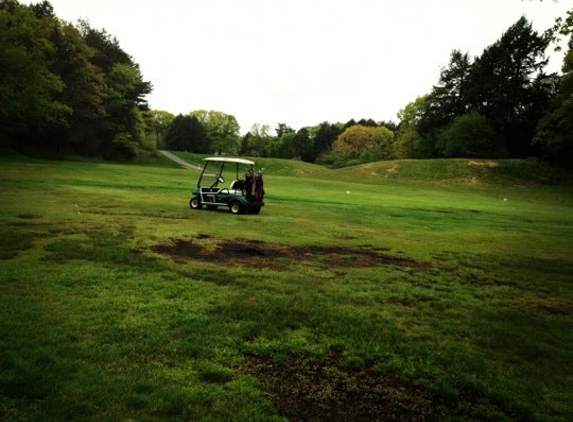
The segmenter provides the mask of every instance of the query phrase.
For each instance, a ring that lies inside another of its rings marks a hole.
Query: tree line
[[[109,159],[132,159],[145,144],[145,127],[143,112],[149,108],[144,97],[153,90],[151,83],[143,80],[138,64],[119,45],[118,41],[105,31],[92,28],[87,22],[81,20],[77,27],[56,18],[51,4],[47,1],[26,6],[15,0],[0,0],[0,122],[0,143],[18,148],[27,147],[65,151],[90,156],[99,156]]]
[[[144,97],[152,91],[151,83],[143,80],[138,64],[120,46],[118,41],[104,30],[96,30],[82,20],[75,26],[58,19],[49,1],[27,6],[15,0],[0,0],[0,144],[18,147],[26,146],[114,159],[130,159],[143,152],[162,148],[200,153],[233,154],[295,159],[338,167],[386,159],[453,157],[484,158],[521,158],[535,156],[555,163],[570,165],[573,161],[573,38],[569,40],[561,74],[545,74],[546,51],[559,36],[570,36],[573,25],[573,10],[545,34],[536,33],[525,16],[521,18],[479,56],[474,58],[458,50],[452,51],[450,60],[430,92],[417,98],[398,112],[399,124],[364,119],[333,123],[327,121],[295,130],[286,123],[280,123],[273,131],[269,126],[255,125],[243,136],[238,135],[240,128],[234,116],[216,111],[199,110],[176,116],[166,111],[150,110]]]
[[[573,11],[564,19],[558,19],[555,26],[542,35],[533,30],[531,23],[524,16],[502,34],[501,38],[486,48],[480,56],[472,58],[458,50],[452,51],[448,65],[442,69],[438,82],[428,94],[418,97],[398,113],[399,125],[389,122],[376,122],[371,119],[341,123],[324,122],[312,127],[305,127],[295,131],[285,123],[280,123],[274,132],[267,126],[256,125],[238,142],[227,144],[231,152],[247,155],[298,159],[338,167],[386,159],[407,158],[517,158],[538,157],[553,163],[570,166],[573,161],[573,37],[569,41],[562,69],[562,75],[544,73],[548,61],[546,51],[559,35],[570,36],[573,25]]]
[[[473,59],[458,50],[453,50],[448,66],[441,71],[438,83],[429,94],[419,97],[399,113],[401,121],[397,138],[397,148],[401,154],[416,158],[438,157],[521,158],[535,156],[563,164],[571,163],[573,158],[573,83],[573,39],[569,41],[561,76],[543,72],[547,62],[545,54],[550,42],[549,36],[535,32],[526,18],[522,17],[503,34],[499,40],[485,49],[482,55]],[[562,32],[569,33],[565,27]]]

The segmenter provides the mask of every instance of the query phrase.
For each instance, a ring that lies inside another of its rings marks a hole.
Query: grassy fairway
[[[265,170],[266,205],[260,215],[233,215],[223,211],[191,211],[187,203],[198,173],[174,167],[163,157],[157,163],[136,165],[36,160],[14,154],[0,156],[0,235],[0,420],[5,421],[470,421],[568,421],[573,419],[573,239],[573,186],[534,162],[472,163],[462,160],[388,162],[335,171],[292,161],[260,160]],[[200,158],[186,155],[193,164]]]

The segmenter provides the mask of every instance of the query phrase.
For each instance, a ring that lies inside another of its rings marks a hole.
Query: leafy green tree
[[[331,151],[334,142],[341,132],[340,128],[336,125],[326,122],[322,122],[318,127],[313,136],[314,142],[314,162],[321,155],[325,154]]]
[[[137,100],[140,94],[139,87],[141,80],[141,74],[138,68],[127,64],[119,63],[113,66],[107,77],[108,96],[107,97],[107,110],[114,126],[113,128],[115,133],[125,132],[130,134],[135,141],[140,141],[143,137],[139,123],[141,115]]]
[[[561,48],[559,44],[562,37],[567,37],[573,35],[573,8],[566,12],[566,15],[562,17],[560,16],[556,18],[553,27],[549,28],[545,33],[545,38],[549,40],[555,44],[555,50],[560,52]]]
[[[537,123],[547,109],[551,94],[546,88],[543,69],[547,62],[544,54],[549,42],[532,29],[531,23],[523,16],[503,34],[499,41],[485,49],[482,55],[475,60],[470,73],[468,94],[471,108],[487,118],[495,131],[499,134],[510,157],[525,157],[531,153],[530,145]]]
[[[549,41],[533,30],[531,23],[523,16],[504,33],[498,41],[486,48],[482,54],[471,63],[467,55],[455,50],[452,54],[449,66],[441,72],[439,85],[435,86],[429,96],[426,109],[416,128],[421,137],[421,150],[426,157],[432,157],[445,151],[436,144],[440,135],[455,119],[474,111],[486,118],[501,145],[494,149],[500,153],[504,151],[511,157],[526,157],[534,152],[530,147],[536,125],[547,109],[552,94],[550,78],[542,72],[547,62],[544,53]],[[408,128],[409,137],[415,138],[413,132]]]
[[[210,146],[203,127],[197,117],[188,115],[184,116],[180,114],[173,120],[166,134],[165,141],[167,148],[171,150],[182,151],[187,151],[197,153],[206,153],[210,152]]]
[[[149,110],[142,113],[145,121],[146,133],[153,133],[155,139],[155,143],[156,147],[160,148],[164,146],[163,142],[166,132],[176,116],[171,113],[166,111],[156,110]]]
[[[314,154],[314,146],[313,141],[310,137],[310,133],[308,128],[300,128],[296,133],[292,141],[295,156],[303,161],[308,162],[314,162],[315,157]]]
[[[391,121],[380,121],[379,123],[378,121],[378,126],[382,126],[385,127],[390,130],[396,134],[397,130],[398,130],[398,126],[395,122]]]
[[[52,5],[51,5],[49,1],[46,0],[42,1],[42,2],[30,5],[30,8],[34,13],[36,17],[40,18],[44,17],[55,18],[54,10]]]
[[[468,96],[468,81],[470,73],[471,65],[468,54],[462,54],[459,50],[454,50],[451,54],[449,65],[441,71],[438,85],[433,87],[432,91],[426,98],[426,102],[424,112],[418,120],[416,124],[423,137],[431,137],[441,128],[450,123],[457,117],[467,112],[470,106]]]
[[[495,133],[485,117],[476,112],[469,113],[455,118],[453,122],[440,132],[438,136],[438,145],[440,156],[456,158],[489,158],[502,156],[503,152],[499,150],[500,146],[496,139]]]
[[[271,128],[267,125],[254,124],[251,129],[243,138],[241,144],[241,154],[251,156],[266,156],[268,149],[274,138],[272,134]]]
[[[296,131],[293,129],[285,123],[279,123],[276,129],[275,130],[277,138],[281,138],[283,134],[289,133],[293,133]]]
[[[428,105],[429,94],[417,98],[403,109],[398,112],[398,117],[400,121],[397,131],[396,141],[394,145],[393,154],[396,158],[422,158],[426,156],[431,156],[432,152],[424,151],[424,146],[423,139],[418,130],[418,125],[426,112]]]
[[[38,18],[32,8],[20,5],[16,0],[3,0],[0,5],[0,138],[16,146],[22,143],[34,143],[39,147],[45,140],[44,134],[60,131],[68,126],[68,119],[72,112],[71,108],[57,98],[66,87],[61,79],[48,68],[54,52],[54,45],[48,41],[51,29],[49,18]]]
[[[249,151],[251,147],[251,142],[252,134],[249,130],[241,139],[241,148],[239,154],[242,155],[251,155],[247,153]]]
[[[393,132],[384,127],[368,127],[360,125],[354,125],[344,130],[338,137],[334,143],[332,151],[336,153],[342,154],[350,158],[360,158],[372,161],[389,158],[391,151],[394,138]]]
[[[343,127],[343,131],[350,127],[354,126],[358,124],[354,119],[352,119],[345,123],[345,125]]]
[[[65,87],[58,98],[73,110],[66,131],[53,137],[65,147],[88,155],[96,155],[99,151],[99,145],[100,141],[97,136],[103,123],[108,116],[104,105],[107,98],[103,72],[90,61],[96,52],[85,43],[78,29],[73,26],[62,21],[54,21],[54,30],[51,34],[50,39],[56,49],[50,68],[63,82]]]
[[[88,22],[84,20],[79,20],[78,27],[85,41],[95,52],[92,62],[106,74],[110,73],[116,64],[124,64],[132,66],[137,66],[130,55],[123,50],[119,44],[119,41],[104,29],[99,30],[92,28]]]
[[[284,132],[278,140],[278,147],[273,155],[268,155],[275,157],[282,158],[286,158],[290,159],[296,157],[295,143],[296,133],[294,130]]]
[[[373,119],[369,118],[370,119],[364,119],[364,118],[360,120],[356,123],[359,125],[367,127],[378,127],[379,125]]]
[[[565,56],[562,69],[563,73],[559,87],[559,93],[554,102],[549,113],[548,113],[540,120],[534,140],[534,145],[540,148],[542,158],[558,164],[573,167],[573,52],[573,36],[567,44],[569,48]]]
[[[61,147],[88,155],[100,155],[111,158],[132,157],[143,138],[144,121],[140,112],[146,108],[145,96],[151,91],[151,84],[142,80],[138,66],[133,61],[105,31],[95,31],[84,22],[77,28],[57,18],[50,3],[46,1],[28,6],[21,5],[17,0],[0,0],[0,114],[0,137],[13,144],[26,143],[42,148],[54,147],[59,151]]]
[[[100,152],[105,157],[112,158],[125,149],[123,144],[125,139],[138,144],[144,140],[144,122],[141,112],[148,109],[145,97],[152,89],[151,83],[143,81],[139,67],[127,53],[121,49],[117,40],[109,35],[105,30],[98,30],[91,28],[87,22],[80,22],[80,31],[84,40],[95,52],[90,61],[102,71],[105,85],[105,107],[106,119],[101,121],[97,131],[98,137],[101,141]]]
[[[284,131],[280,137],[277,136],[268,138],[265,144],[265,156],[270,157],[280,158],[291,159],[296,157],[294,146],[294,139],[297,134],[293,131]]]
[[[240,148],[240,138],[239,133],[240,127],[236,119],[233,115],[226,114],[222,112],[216,111],[197,110],[190,113],[190,115],[196,117],[205,129],[205,134],[212,149],[212,152],[236,154]]]

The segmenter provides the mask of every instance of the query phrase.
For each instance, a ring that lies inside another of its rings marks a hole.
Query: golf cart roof
[[[252,161],[245,159],[241,158],[225,157],[208,157],[203,159],[204,161],[213,162],[226,162],[233,163],[251,165],[256,164]]]

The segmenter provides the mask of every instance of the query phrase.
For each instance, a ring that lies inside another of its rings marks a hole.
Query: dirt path
[[[168,151],[164,150],[159,150],[159,152],[171,160],[183,167],[189,169],[197,170],[201,170],[201,167],[190,164],[185,161],[177,156]]]

